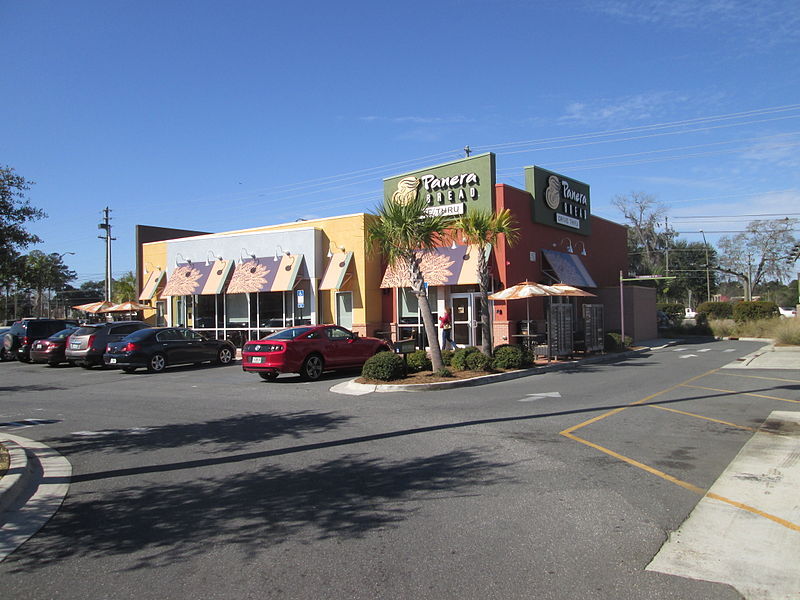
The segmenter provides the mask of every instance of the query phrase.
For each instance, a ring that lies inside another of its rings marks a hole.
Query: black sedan
[[[223,365],[230,364],[236,355],[236,347],[227,340],[210,339],[190,329],[175,327],[142,329],[134,332],[119,341],[108,343],[103,359],[107,366],[120,368],[125,372],[129,373],[140,367],[154,373],[163,371],[167,366],[181,364],[198,364],[209,361]]]

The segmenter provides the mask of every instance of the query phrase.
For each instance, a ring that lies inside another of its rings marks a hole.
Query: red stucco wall
[[[618,285],[620,269],[625,273],[628,266],[626,232],[625,227],[595,216],[591,216],[591,232],[588,237],[577,233],[533,223],[531,217],[531,196],[529,192],[499,183],[496,187],[496,210],[509,209],[515,217],[519,231],[519,239],[515,246],[510,248],[500,243],[494,253],[494,274],[498,290],[526,280],[541,283],[554,283],[542,272],[543,262],[542,249],[567,252],[568,240],[599,288]],[[520,300],[503,303],[495,302],[495,343],[507,341],[510,335],[516,333],[517,321],[527,318],[527,306],[530,306],[530,319],[541,320],[545,318],[544,308],[547,300],[534,298],[529,301]],[[593,297],[578,302],[600,302]],[[586,256],[578,254],[585,248]]]

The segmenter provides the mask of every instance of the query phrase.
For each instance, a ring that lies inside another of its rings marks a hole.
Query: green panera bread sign
[[[585,235],[590,235],[590,202],[589,185],[584,183],[538,167],[525,167],[526,190],[532,194],[532,218],[534,222]]]
[[[384,180],[384,194],[385,202],[393,201],[404,203],[421,194],[426,200],[428,205],[426,212],[437,215],[463,215],[469,210],[481,209],[493,211],[494,207],[495,165],[495,155],[490,153],[447,163],[389,178]]]

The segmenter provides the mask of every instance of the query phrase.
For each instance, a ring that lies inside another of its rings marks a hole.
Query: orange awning
[[[442,247],[427,251],[421,251],[421,267],[426,283],[432,286],[455,285],[470,285],[479,283],[477,270],[479,251],[478,246],[456,246],[455,248],[449,247]],[[380,288],[389,288],[410,287],[407,265],[398,263],[386,269]],[[487,253],[492,246],[487,246]]]
[[[332,255],[319,286],[319,290],[337,290],[341,289],[354,252],[340,252]]]

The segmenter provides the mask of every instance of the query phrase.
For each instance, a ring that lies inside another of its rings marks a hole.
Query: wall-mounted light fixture
[[[282,247],[283,246],[277,245],[275,251],[274,258],[274,262],[278,262],[280,260],[281,256],[282,255],[291,256],[291,252],[289,251],[284,251]]]
[[[332,249],[333,248],[334,248],[340,252],[345,252],[346,249],[344,245],[336,245],[334,241],[331,240],[329,243],[329,249],[327,255],[328,259],[332,257],[334,253]]]
[[[213,250],[208,250],[207,255],[206,262],[206,266],[209,266],[214,262],[218,260],[223,260],[223,257],[221,255],[217,255]]]
[[[587,254],[586,248],[584,242],[580,240],[576,242],[575,246],[577,249],[578,244],[580,244],[581,248],[580,252],[579,252],[581,256],[586,256]]]
[[[243,263],[245,259],[243,258],[246,256],[250,259],[255,261],[258,262],[255,254],[254,253],[250,253],[246,248],[242,248],[240,252],[239,264]]]
[[[573,248],[571,239],[569,237],[565,237],[561,239],[561,241],[557,244],[558,243],[553,243],[553,247],[556,247],[564,244],[565,240],[567,243],[567,247],[566,249],[568,253],[574,253],[574,249]]]
[[[180,266],[180,262],[177,257],[179,257],[186,263],[191,267],[193,264],[192,260],[186,258],[182,255],[183,254],[179,252],[177,253],[176,254],[176,266]]]

